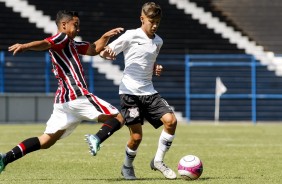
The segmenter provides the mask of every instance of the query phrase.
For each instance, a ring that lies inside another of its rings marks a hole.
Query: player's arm
[[[109,31],[104,34],[96,41],[92,44],[91,43],[86,53],[86,55],[96,55],[102,51],[104,49],[108,42],[110,38],[120,33],[125,29],[122,28],[117,28],[113,29]]]
[[[116,59],[116,55],[117,55],[111,48],[107,46],[108,47],[103,48],[105,49],[103,50],[99,53],[100,57],[101,57],[108,60],[115,60]]]
[[[105,49],[101,51],[99,55],[103,58],[109,60],[115,60],[117,55],[122,52],[129,46],[130,46],[131,41],[135,39],[134,38],[135,33],[132,31],[126,31],[126,32],[113,41],[104,48]]]
[[[51,43],[46,40],[38,40],[40,41],[35,41],[23,44],[19,44],[19,43],[13,45],[8,48],[8,51],[13,52],[13,55],[17,54],[19,52],[23,52],[28,50],[39,51],[47,50],[47,49],[51,48]]]

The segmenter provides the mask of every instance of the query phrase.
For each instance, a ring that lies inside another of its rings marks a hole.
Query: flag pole
[[[219,108],[220,104],[220,99],[219,95],[215,95],[215,108],[214,119],[214,123],[217,125],[219,122],[219,114],[220,106]]]
[[[215,105],[214,120],[215,124],[218,124],[219,122],[220,104],[220,96],[227,91],[227,88],[225,86],[222,82],[220,78],[221,77],[216,77],[215,95]]]

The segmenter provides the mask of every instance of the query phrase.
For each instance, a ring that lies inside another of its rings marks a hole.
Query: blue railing
[[[256,72],[257,74],[256,68],[263,65],[255,60],[254,56],[244,55],[186,55],[185,60],[186,72],[185,76],[186,80],[185,84],[186,92],[186,116],[188,123],[191,119],[191,99],[214,99],[216,94],[195,94],[191,93],[191,86],[190,88],[191,80],[191,74],[190,72],[192,68],[197,67],[243,67],[251,67],[251,93],[245,94],[223,94],[220,98],[227,99],[251,99],[251,119],[254,124],[257,120],[257,99],[271,99],[275,98],[278,99],[282,99],[282,94],[257,94],[257,79]],[[245,60],[247,61],[232,61],[233,58]],[[229,60],[229,62],[221,61],[214,61],[217,60],[223,60]]]
[[[4,85],[4,72],[5,58],[4,58],[5,56],[3,51],[1,52],[0,53],[0,93],[4,93],[5,90]]]
[[[244,66],[251,67],[251,78],[252,94],[227,94],[221,97],[224,98],[251,98],[252,100],[252,122],[256,122],[256,66],[261,66],[261,64],[256,62],[256,61],[253,56],[243,55],[186,55],[185,61],[186,65],[186,85],[185,83],[186,89],[186,114],[188,122],[190,121],[190,99],[195,98],[215,98],[215,94],[191,94],[190,91],[190,68],[193,67],[208,67],[217,66],[221,67],[225,66],[232,67]],[[216,58],[221,59],[221,58],[228,59],[226,58],[233,59],[234,57],[239,58],[250,60],[250,62],[222,62],[206,61],[212,58]],[[193,62],[194,59],[199,59],[206,60],[203,62],[204,61],[198,62]]]
[[[45,55],[45,93],[50,93],[50,71],[49,73],[51,66],[49,53],[46,52]]]
[[[32,83],[33,80],[40,80],[39,84],[41,85],[41,79],[35,79],[38,77],[44,78],[44,89],[35,87],[35,90],[32,92],[43,92],[47,94],[54,92],[54,86],[52,91],[51,89],[52,87],[52,82],[51,82],[53,75],[51,72],[52,69],[50,56],[48,52],[37,54],[35,57],[33,52],[30,56],[30,54],[20,54],[16,56],[12,56],[11,53],[4,54],[6,53],[3,51],[0,52],[0,93],[11,92],[25,92],[23,91],[14,90],[10,91],[7,89],[5,89],[5,86],[12,85],[7,82],[7,80],[18,81],[22,81],[22,83],[18,82],[22,85],[23,88],[29,88],[37,85],[36,81]],[[83,68],[87,70],[88,86],[90,91],[94,93],[94,73],[91,61],[87,63],[82,63],[85,65],[90,65]],[[25,80],[20,77],[29,77]],[[27,69],[31,70],[26,72],[23,70],[29,70]],[[16,88],[18,84],[13,86]],[[56,84],[55,89],[56,91],[57,86]],[[33,78],[33,75],[37,76]],[[35,65],[37,66],[32,66]]]
[[[246,85],[241,86],[240,81],[235,84],[241,87],[235,90],[231,87],[227,85],[228,91],[220,97],[225,100],[236,99],[247,99],[247,103],[249,103],[251,108],[250,114],[252,123],[256,123],[258,115],[257,112],[261,112],[257,107],[262,104],[257,104],[258,100],[262,99],[265,100],[273,99],[282,100],[282,86],[280,89],[276,88],[274,93],[260,93],[261,89],[256,85],[261,83],[258,73],[258,67],[264,67],[251,56],[247,55],[230,55],[213,55],[160,55],[158,58],[158,63],[163,64],[166,71],[162,76],[155,84],[158,90],[164,97],[169,98],[169,102],[176,107],[178,105],[176,110],[184,112],[188,122],[195,117],[192,110],[194,107],[191,102],[199,99],[204,100],[210,100],[215,99],[214,88],[211,84],[215,78],[215,76],[210,76],[211,72],[207,74],[197,71],[201,69],[213,70],[214,67],[219,70],[224,67],[227,72],[235,68],[246,68],[250,69],[244,72],[249,74],[245,79],[251,81]],[[35,72],[40,73],[39,80],[42,81],[42,73],[44,73],[44,78],[42,82],[33,88],[43,90],[34,92],[43,92],[47,94],[54,91],[58,84],[52,86],[53,78],[52,80],[53,74],[50,73],[51,67],[51,63],[49,53],[46,53],[35,59],[36,61],[30,61],[34,53],[27,56],[19,55],[15,57],[8,53],[2,51],[0,54],[0,93],[10,93],[11,86],[21,88],[16,85],[10,84],[14,82],[18,83],[21,79],[16,77],[18,74],[22,74],[22,69],[32,69],[32,73]],[[94,70],[92,66],[93,60],[88,63],[82,63],[87,66],[83,68],[87,69],[86,76],[88,82],[90,92],[99,92],[98,87],[95,88],[94,76]],[[199,79],[204,77],[208,78],[203,85],[209,84],[209,87],[201,86],[201,88],[195,90],[195,84],[199,85]],[[39,68],[26,67],[26,65],[38,63],[39,62],[44,63],[44,67],[41,63]],[[16,68],[17,64],[24,68],[18,69]],[[230,81],[233,85],[237,81]],[[196,79],[195,74],[200,75]],[[210,112],[213,107],[210,106]],[[228,81],[227,77],[224,82]],[[26,81],[29,82],[28,78]]]

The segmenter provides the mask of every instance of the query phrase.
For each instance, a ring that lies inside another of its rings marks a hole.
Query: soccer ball
[[[181,177],[186,180],[194,180],[198,179],[201,175],[203,171],[203,165],[201,161],[197,156],[191,155],[187,155],[183,157],[182,157],[179,162],[178,165],[178,172]]]

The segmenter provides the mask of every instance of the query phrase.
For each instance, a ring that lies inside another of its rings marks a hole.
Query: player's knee
[[[175,130],[177,125],[177,121],[170,121],[172,122],[168,122],[163,126],[165,126],[167,130]]]
[[[140,144],[142,140],[142,136],[134,136],[133,140],[135,144]]]
[[[40,142],[41,148],[42,149],[47,149],[54,145],[56,143],[57,139],[49,135],[45,134],[42,135],[38,137],[38,138]]]
[[[131,138],[131,142],[134,148],[135,147],[137,146],[137,148],[142,141],[142,135],[138,134],[134,134],[136,135],[132,135]]]
[[[42,146],[41,144],[41,149],[48,149],[53,145],[44,144]]]
[[[56,143],[56,140],[55,142],[53,141],[46,141],[48,142],[41,143],[41,149],[48,149]]]
[[[164,126],[168,128],[169,129],[175,129],[177,125],[177,120],[174,114],[167,114],[163,116],[162,120],[164,124]]]

